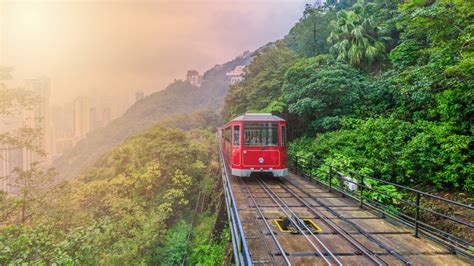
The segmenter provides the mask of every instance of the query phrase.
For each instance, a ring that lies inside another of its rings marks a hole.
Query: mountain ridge
[[[215,111],[222,107],[226,95],[229,88],[225,74],[239,65],[248,65],[256,54],[270,44],[267,44],[251,53],[245,53],[221,65],[216,65],[208,70],[203,75],[203,80],[200,87],[192,86],[188,81],[176,80],[164,89],[153,93],[132,105],[122,116],[112,121],[109,125],[91,132],[83,139],[76,144],[75,147],[67,151],[53,162],[53,167],[57,169],[59,174],[57,178],[58,181],[72,178],[79,175],[97,159],[104,153],[123,142],[127,138],[172,116],[177,114],[190,113],[204,109],[211,109]]]

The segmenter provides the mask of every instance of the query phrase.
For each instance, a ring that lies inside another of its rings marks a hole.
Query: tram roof
[[[277,116],[273,115],[269,113],[246,113],[246,114],[239,116],[233,119],[232,121],[283,121],[285,120]]]

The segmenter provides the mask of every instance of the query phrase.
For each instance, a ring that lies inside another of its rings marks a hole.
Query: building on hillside
[[[201,85],[202,76],[198,74],[200,73],[199,72],[195,70],[188,70],[186,76],[186,81],[187,81],[192,85],[198,87],[202,86]]]
[[[326,2],[326,0],[315,0],[313,4],[314,7],[319,8],[317,7],[322,7]]]
[[[240,82],[244,80],[245,76],[245,66],[241,65],[242,66],[237,66],[231,71],[227,73],[226,74],[228,83],[231,85],[233,85]]]

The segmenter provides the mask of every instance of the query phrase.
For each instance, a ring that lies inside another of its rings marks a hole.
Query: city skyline
[[[92,99],[78,95],[73,102],[66,102],[61,105],[51,104],[51,80],[47,75],[16,82],[13,88],[9,82],[2,82],[1,85],[14,90],[25,90],[30,92],[35,100],[30,108],[22,108],[9,115],[0,116],[0,134],[8,133],[15,134],[21,131],[23,127],[40,130],[40,134],[34,141],[41,153],[26,147],[2,146],[0,150],[0,190],[10,193],[15,193],[9,181],[15,173],[15,169],[28,170],[34,162],[42,166],[50,166],[54,160],[73,147],[90,133],[99,128],[107,126],[112,120],[121,114],[117,112],[112,118],[110,106],[97,99]]]

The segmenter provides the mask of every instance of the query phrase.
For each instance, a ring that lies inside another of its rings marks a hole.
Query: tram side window
[[[235,146],[240,146],[240,126],[234,126],[233,144]]]
[[[231,128],[229,127],[230,128],[226,128],[225,131],[225,137],[226,141],[230,143],[231,139]]]
[[[282,134],[282,147],[287,147],[287,137],[286,126],[282,126],[281,128]]]
[[[278,124],[274,122],[246,122],[244,125],[244,146],[278,146]]]

